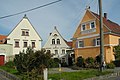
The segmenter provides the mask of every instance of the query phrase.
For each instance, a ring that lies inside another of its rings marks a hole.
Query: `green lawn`
[[[90,69],[86,70],[82,70],[74,72],[65,72],[53,74],[49,74],[48,77],[49,79],[54,80],[58,80],[62,79],[67,80],[81,80],[87,78],[93,77],[101,75],[103,75],[108,74],[113,72],[109,70],[106,70],[102,72],[102,73],[96,69]],[[14,68],[9,68],[5,66],[0,66],[0,69],[2,69],[8,72],[17,76],[21,78],[23,75],[20,75],[17,70],[13,69]]]
[[[91,70],[82,70],[78,72],[66,72],[54,74],[49,74],[49,79],[56,80],[64,79],[65,80],[81,80],[87,78],[93,77],[101,75],[103,75],[108,74],[113,72],[111,71],[106,71],[102,72],[102,73],[97,70],[89,69]]]

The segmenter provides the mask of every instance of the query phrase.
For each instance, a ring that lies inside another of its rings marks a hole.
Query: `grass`
[[[56,80],[64,79],[65,80],[80,80],[92,77],[94,77],[107,74],[112,73],[112,71],[106,71],[102,72],[102,73],[97,70],[91,69],[89,70],[82,70],[78,72],[66,72],[54,74],[49,74],[49,79]]]
[[[17,74],[18,72],[16,69],[7,67],[8,66],[0,66],[0,69],[2,69],[12,74]]]
[[[112,73],[112,71],[108,70],[103,71],[102,73],[100,72],[96,69],[90,69],[86,70],[82,70],[74,72],[64,72],[53,74],[49,74],[48,77],[49,79],[56,80],[64,79],[65,80],[80,80],[92,77],[94,77],[107,74]],[[6,66],[0,66],[0,69],[2,69],[6,71],[19,77],[20,78],[24,75],[20,74],[19,74],[17,70],[13,68],[10,68]]]

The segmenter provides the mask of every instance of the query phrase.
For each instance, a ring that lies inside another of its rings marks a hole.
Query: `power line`
[[[56,0],[58,1],[51,2],[37,7],[30,9],[20,12],[13,14],[8,15],[6,16],[0,17],[0,19],[1,19],[14,16],[17,15],[28,12],[41,8],[54,4],[59,2],[63,0]]]

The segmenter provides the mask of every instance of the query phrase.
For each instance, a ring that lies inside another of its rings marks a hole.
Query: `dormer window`
[[[90,25],[90,29],[94,29],[95,27],[95,22],[91,22]]]
[[[81,26],[81,31],[82,31],[86,30],[86,26],[87,25],[83,24]]]

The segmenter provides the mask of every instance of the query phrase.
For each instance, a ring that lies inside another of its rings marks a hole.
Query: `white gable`
[[[8,36],[7,39],[7,44],[13,44],[13,53],[15,54],[20,53],[18,52],[24,50],[22,49],[27,49],[22,46],[25,44],[23,44],[25,40],[27,42],[27,46],[31,46],[33,41],[35,42],[35,48],[36,50],[41,49],[41,41],[42,39],[41,38],[32,25],[26,16],[26,14],[23,18],[13,30]],[[19,41],[19,47],[17,48],[15,48],[15,42],[16,40]],[[25,33],[26,34],[28,35],[26,36],[27,35],[23,35],[23,30]]]
[[[57,27],[55,27],[52,33],[50,33],[49,37],[43,48],[45,48],[48,52],[48,49],[51,53],[52,55],[53,53],[53,58],[57,58],[61,59],[62,62],[62,59],[66,60],[64,61],[68,63],[68,59],[67,50],[70,50],[69,46],[66,44],[66,42],[60,34],[56,28]],[[60,41],[60,43],[58,42],[57,41],[58,38]],[[56,41],[54,42],[56,43],[52,43],[52,40]]]
[[[44,46],[44,48],[50,48],[48,47],[52,48],[50,47],[54,48],[56,46],[62,48],[62,47],[65,48],[69,47],[66,43],[65,41],[56,28],[55,27],[52,33],[51,32],[48,39]],[[52,43],[52,39],[55,39],[55,44],[53,45]],[[58,38],[59,40],[60,38],[60,44],[58,44],[56,43]]]

